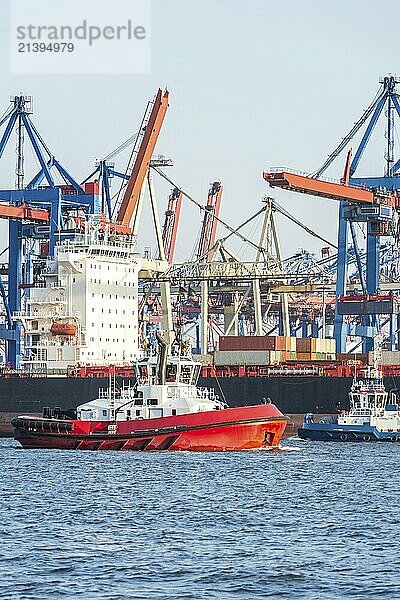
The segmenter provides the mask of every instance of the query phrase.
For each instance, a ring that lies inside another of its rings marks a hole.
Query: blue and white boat
[[[397,394],[395,389],[389,393],[385,389],[382,372],[375,365],[363,368],[354,379],[349,393],[350,411],[343,411],[337,416],[321,418],[318,422],[314,421],[314,415],[310,413],[305,414],[303,425],[298,431],[299,438],[322,441],[351,442],[361,441],[366,442],[386,441],[400,442],[400,414]]]

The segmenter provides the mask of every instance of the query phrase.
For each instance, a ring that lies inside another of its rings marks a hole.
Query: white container
[[[276,364],[277,358],[277,352],[265,350],[221,350],[215,351],[214,358],[215,366],[246,366],[266,365],[271,364],[271,361]]]
[[[388,366],[400,365],[400,351],[396,351],[382,350],[382,357],[381,359],[378,352],[378,363],[383,365]],[[374,353],[369,351],[368,356],[368,361],[369,365],[372,365],[374,361]]]

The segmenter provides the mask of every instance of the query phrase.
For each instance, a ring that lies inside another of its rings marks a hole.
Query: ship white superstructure
[[[22,368],[35,372],[59,373],[80,365],[129,365],[138,359],[139,350],[138,337],[138,283],[139,257],[134,251],[134,241],[132,236],[115,235],[99,228],[92,222],[87,222],[83,233],[63,233],[55,248],[54,256],[41,260],[40,279],[28,292],[24,311],[14,316],[20,319],[28,335],[21,364]]]

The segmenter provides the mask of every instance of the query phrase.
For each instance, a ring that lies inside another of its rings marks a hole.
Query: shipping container
[[[297,338],[296,341],[296,352],[299,353],[315,353],[316,351],[316,339],[314,338]]]
[[[222,336],[219,341],[219,350],[269,350],[286,351],[286,337],[282,336]]]
[[[335,353],[335,340],[330,338],[296,338],[296,352],[306,353],[310,352],[315,353]]]
[[[225,366],[246,365],[250,366],[263,365],[268,365],[272,359],[270,356],[271,354],[276,355],[274,351],[262,350],[220,350],[215,352],[214,361],[216,366]],[[277,360],[274,355],[272,360]]]
[[[270,363],[268,363],[272,365],[276,364],[280,364],[280,362],[284,362],[286,359],[286,351],[276,350],[274,351],[270,351]]]
[[[336,356],[336,360],[344,362],[353,362],[365,364],[368,364],[368,353],[337,353]]]
[[[381,357],[379,352],[378,355],[378,364],[387,366],[400,365],[400,352],[396,351],[382,350]],[[374,352],[368,352],[368,364],[373,366],[374,360]]]
[[[316,353],[314,352],[297,352],[296,355],[298,361],[306,361],[304,362],[315,361],[316,359]]]

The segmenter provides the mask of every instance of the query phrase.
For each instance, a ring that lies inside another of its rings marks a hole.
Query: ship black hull
[[[216,393],[232,407],[259,404],[262,398],[270,398],[283,414],[300,416],[288,424],[288,432],[296,431],[301,424],[304,413],[334,414],[339,410],[348,409],[348,395],[353,378],[291,377],[228,377],[226,378],[200,378],[198,386],[214,388]],[[62,377],[40,378],[17,377],[13,378],[0,378],[0,433],[7,434],[11,433],[10,421],[13,416],[24,414],[41,415],[44,407],[60,407],[62,411],[74,408],[97,397],[99,389],[108,387],[108,378],[72,378]],[[385,381],[386,387],[389,391],[396,383],[392,378]],[[123,381],[117,377],[117,386]]]

